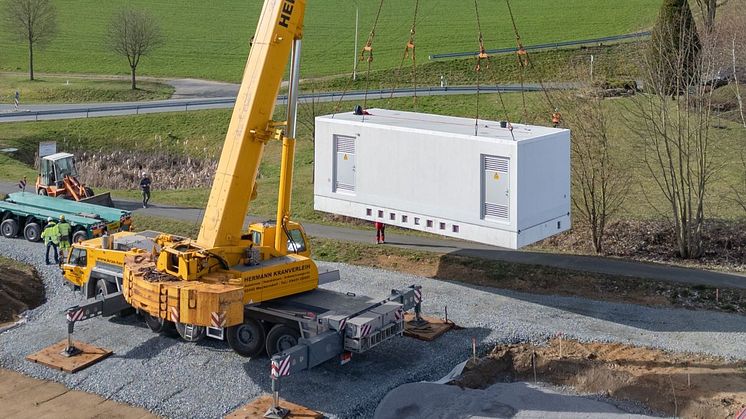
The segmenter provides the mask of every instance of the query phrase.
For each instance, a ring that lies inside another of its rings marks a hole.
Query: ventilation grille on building
[[[354,185],[350,185],[338,182],[336,184],[336,189],[350,192],[355,192],[355,188]]]
[[[485,202],[484,205],[484,213],[486,217],[491,217],[504,219],[508,218],[509,212],[509,207],[505,205],[501,205]]]
[[[489,170],[504,173],[508,173],[508,168],[509,160],[507,159],[489,156],[484,156],[484,160],[485,170]]]
[[[336,138],[337,140],[337,152],[347,153],[354,154],[355,152],[355,138],[345,137],[340,136]]]

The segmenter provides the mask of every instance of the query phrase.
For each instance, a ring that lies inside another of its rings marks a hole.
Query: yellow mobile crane
[[[244,305],[296,294],[315,289],[319,278],[317,266],[310,258],[306,237],[301,226],[290,221],[289,211],[295,143],[295,123],[302,30],[305,8],[305,0],[265,1],[228,130],[204,217],[197,240],[191,240],[162,235],[155,240],[161,248],[156,258],[132,256],[125,259],[123,275],[124,298],[133,307],[156,319],[171,320],[185,339],[192,340],[202,336],[210,326],[228,327],[228,341],[234,349],[248,354],[252,351],[241,348],[239,325],[243,323]],[[250,199],[256,196],[256,180],[265,145],[272,140],[282,140],[281,172],[276,222],[252,226],[248,234],[241,234]],[[291,78],[286,121],[275,121],[271,119],[284,72],[291,54]]]
[[[98,316],[108,316],[135,308],[154,332],[167,332],[174,329],[186,341],[196,341],[205,337],[225,339],[233,350],[242,356],[254,356],[263,351],[285,360],[285,373],[307,369],[340,355],[348,361],[352,353],[361,353],[403,333],[403,312],[412,308],[420,318],[421,286],[414,285],[391,291],[384,300],[317,288],[320,282],[339,280],[339,271],[320,271],[311,259],[307,237],[301,225],[291,221],[289,215],[302,28],[306,0],[265,0],[228,131],[204,218],[196,240],[150,231],[137,233],[123,232],[75,244],[63,269],[65,277],[73,287],[82,290],[89,302],[67,309],[69,356],[76,352],[71,339],[75,322]],[[282,140],[281,171],[276,221],[252,224],[244,234],[242,229],[249,202],[256,194],[256,178],[264,147],[271,140]],[[272,121],[273,109],[289,56],[291,63],[287,121]]]

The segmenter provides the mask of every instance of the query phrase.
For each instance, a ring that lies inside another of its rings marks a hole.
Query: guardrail
[[[583,45],[626,40],[648,38],[652,33],[648,31],[619,35],[591,39],[570,41],[566,41],[525,46],[524,49],[529,50],[557,49],[562,47]],[[460,52],[458,53],[453,53],[433,54],[429,56],[430,60],[477,56],[479,52]],[[485,52],[493,55],[500,54],[504,54],[516,52],[518,48],[507,48],[488,50]]]
[[[106,113],[125,112],[124,114],[137,114],[153,110],[172,111],[185,111],[203,109],[207,107],[229,107],[234,105],[235,97],[209,99],[179,100],[164,102],[151,102],[111,105],[101,105],[82,107],[73,107],[32,111],[19,111],[0,113],[0,122],[13,118],[38,121],[39,117],[79,115],[84,118],[99,116]],[[476,92],[477,88],[472,86],[434,87],[384,89],[367,91],[367,97],[383,99],[392,96],[408,96],[416,94],[429,95],[455,94],[462,93],[466,94]],[[318,99],[322,101],[334,101],[344,97],[351,99],[359,98],[366,94],[366,91],[350,91],[345,93],[339,92],[327,92],[299,95],[299,101],[308,101]],[[479,86],[480,92],[490,93],[499,92],[541,91],[540,86],[527,85],[523,87],[512,85],[501,86],[497,85]],[[288,100],[286,95],[280,95],[277,99],[280,104],[284,103]]]

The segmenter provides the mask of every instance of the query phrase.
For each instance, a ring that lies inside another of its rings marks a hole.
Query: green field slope
[[[161,22],[166,36],[166,44],[140,64],[139,71],[146,76],[191,77],[236,81],[240,78],[262,1],[223,0],[216,2],[185,0],[177,2],[161,0],[134,0],[126,3],[152,12]],[[660,0],[567,0],[559,3],[549,0],[522,0],[511,3],[525,44],[591,38],[633,32],[649,27],[654,20]],[[122,3],[91,0],[56,0],[59,16],[59,34],[45,50],[36,51],[36,72],[127,74],[127,61],[109,53],[103,47],[102,38],[110,17]],[[354,2],[339,0],[309,0],[307,8],[303,68],[303,77],[337,74],[351,71],[353,63],[355,16]],[[477,50],[477,29],[473,2],[448,0],[421,0],[417,28],[417,52],[420,63],[426,61],[429,54]],[[376,32],[374,70],[398,66],[410,29],[414,8],[414,0],[385,1]],[[481,25],[487,49],[516,45],[505,2],[481,1],[480,6]],[[5,32],[0,32],[0,71],[27,71],[26,46],[17,43]],[[360,45],[364,44],[378,8],[378,1],[360,1]]]

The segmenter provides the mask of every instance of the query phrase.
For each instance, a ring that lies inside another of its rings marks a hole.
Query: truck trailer
[[[132,227],[132,219],[129,211],[92,204],[40,195],[29,192],[18,192],[9,194],[5,200],[0,201],[0,231],[4,237],[11,238],[20,235],[30,241],[35,242],[40,240],[43,228],[49,218],[57,221],[62,214],[72,227],[72,242],[100,236],[103,232],[105,226],[108,232],[127,231]]]

